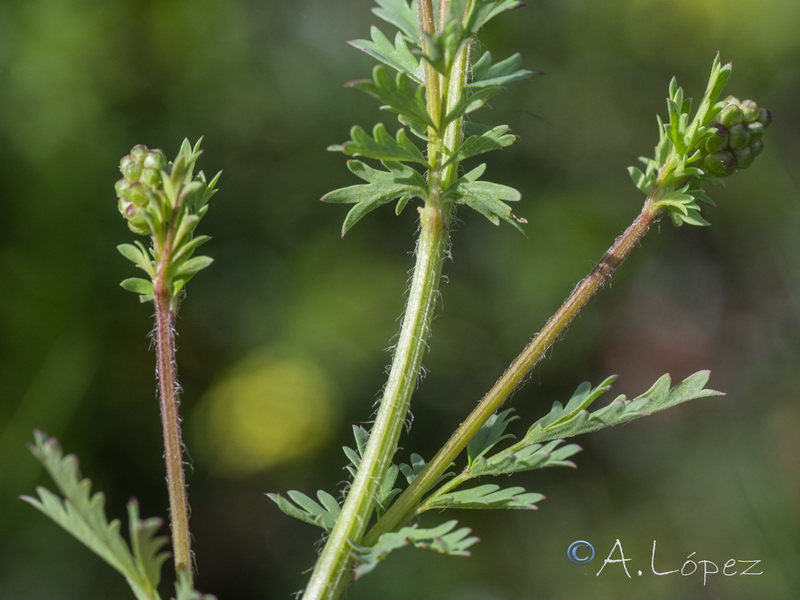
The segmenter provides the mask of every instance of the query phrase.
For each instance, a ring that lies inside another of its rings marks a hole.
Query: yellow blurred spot
[[[312,453],[325,442],[332,428],[333,409],[329,382],[325,373],[312,362],[301,358],[275,358],[263,355],[245,360],[214,385],[198,406],[193,429],[195,436],[193,443],[203,460],[217,470],[233,476],[245,476]]]

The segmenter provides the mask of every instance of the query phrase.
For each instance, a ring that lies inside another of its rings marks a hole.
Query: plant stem
[[[332,600],[339,597],[351,580],[354,559],[350,551],[353,544],[360,544],[374,510],[379,487],[396,451],[408,411],[411,397],[416,386],[425,350],[449,238],[448,229],[452,208],[442,203],[442,191],[451,184],[458,171],[457,164],[443,168],[446,153],[461,137],[461,120],[457,119],[442,130],[443,117],[461,95],[467,77],[468,45],[453,59],[453,65],[444,76],[426,62],[425,67],[427,109],[435,126],[429,129],[428,160],[432,166],[428,178],[428,191],[424,208],[420,209],[420,233],[416,249],[416,262],[399,338],[379,409],[357,472],[336,523],[316,564],[304,594],[304,600]],[[420,0],[418,17],[421,30],[432,35],[435,27],[431,0]],[[449,8],[449,2],[442,0],[441,11]]]
[[[402,494],[397,499],[364,538],[364,545],[374,544],[382,534],[394,530],[414,517],[423,497],[463,450],[474,435],[499,408],[549,349],[562,335],[575,318],[641,240],[661,213],[654,201],[658,194],[655,190],[648,199],[642,211],[628,228],[605,253],[600,261],[578,285],[540,331],[524,349],[435,456]]]
[[[164,442],[174,559],[176,572],[191,571],[191,548],[188,505],[183,464],[183,449],[180,423],[178,385],[176,371],[174,331],[176,308],[166,275],[166,271],[169,264],[168,258],[164,256],[172,244],[167,244],[161,251],[162,259],[158,263],[154,286],[154,298],[156,327],[157,373],[159,384],[159,395]]]

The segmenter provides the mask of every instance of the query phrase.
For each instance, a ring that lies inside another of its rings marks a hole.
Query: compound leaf
[[[369,547],[353,547],[359,563],[354,570],[356,578],[360,577],[371,571],[394,550],[407,546],[428,549],[436,552],[458,556],[470,556],[468,548],[479,541],[477,537],[470,536],[471,530],[467,528],[455,529],[458,521],[452,520],[433,528],[424,529],[415,525],[404,527],[397,531],[381,535],[376,544]]]
[[[332,495],[322,490],[317,492],[319,503],[300,491],[291,490],[287,492],[290,501],[279,494],[271,493],[265,494],[286,514],[304,522],[321,527],[327,531],[331,531],[341,510],[339,504]]]
[[[91,494],[91,481],[82,478],[76,456],[70,455],[65,457],[57,441],[37,430],[31,450],[35,457],[44,465],[63,497],[57,495],[42,487],[37,488],[38,498],[23,496],[22,500],[32,505],[67,531],[125,577],[138,600],[158,600],[157,588],[160,568],[167,555],[162,552],[166,539],[154,536],[161,523],[159,519],[139,520],[136,502],[129,504],[130,527],[134,549],[133,553],[120,533],[120,523],[117,519],[109,522],[105,513],[103,493]]]
[[[543,495],[536,493],[528,493],[521,487],[512,487],[503,489],[497,484],[486,484],[472,488],[451,492],[436,496],[431,500],[423,503],[418,512],[433,509],[455,508],[460,509],[519,509],[532,510],[537,508],[536,503],[544,499]]]

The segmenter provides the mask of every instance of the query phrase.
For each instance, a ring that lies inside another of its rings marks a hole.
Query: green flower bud
[[[139,180],[139,181],[144,184],[152,187],[158,189],[161,187],[162,180],[161,177],[160,170],[152,168],[143,168]]]
[[[149,233],[147,221],[145,217],[145,209],[138,207],[131,203],[121,198],[118,203],[118,209],[127,222],[130,230],[135,233],[141,235],[146,235]]]
[[[124,196],[124,200],[139,207],[144,207],[151,203],[152,196],[151,192],[141,183],[135,183],[128,188]]]
[[[705,139],[705,148],[707,153],[713,153],[728,147],[729,131],[725,126],[719,123],[713,123],[708,127],[712,131],[712,135]]]
[[[730,103],[719,113],[718,121],[729,128],[742,123],[743,119],[742,112],[738,105]]]
[[[126,180],[125,178],[118,180],[115,184],[115,191],[118,197],[122,197],[130,187],[131,183]]]
[[[147,169],[163,170],[167,163],[167,159],[163,151],[159,149],[151,150],[144,159],[143,163],[143,167]]]
[[[764,146],[763,142],[764,141],[758,140],[751,143],[750,148],[751,149],[754,156],[758,156],[763,150]]]
[[[142,172],[142,168],[141,164],[132,160],[130,160],[125,163],[125,165],[121,168],[123,176],[128,182],[133,183],[139,181]]]
[[[740,105],[744,121],[749,124],[750,123],[757,121],[760,115],[760,109],[758,105],[755,101],[751,100],[744,100]]]
[[[766,128],[772,121],[772,113],[768,109],[762,108],[760,110],[759,120]]]
[[[751,144],[756,141],[760,140],[763,136],[765,129],[764,125],[758,121],[747,125],[750,133],[750,138]]]
[[[742,149],[738,150],[734,152],[734,156],[736,160],[736,169],[744,169],[748,167],[752,164],[754,160],[756,155],[751,145]]]
[[[129,157],[134,161],[142,164],[149,151],[149,149],[145,145],[139,144],[132,148]]]
[[[733,154],[729,152],[716,152],[705,157],[703,164],[703,168],[708,172],[714,175],[723,177],[732,174],[736,167],[736,160]]]
[[[729,133],[729,148],[732,150],[739,150],[745,148],[750,142],[750,134],[748,126],[744,124],[739,124],[730,128]]]

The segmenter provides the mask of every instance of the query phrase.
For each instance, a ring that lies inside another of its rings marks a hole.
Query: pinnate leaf
[[[493,128],[479,135],[473,135],[468,137],[459,145],[457,149],[451,156],[446,163],[447,164],[463,160],[470,157],[509,146],[517,142],[519,138],[509,132],[509,128],[505,125],[501,125]]]
[[[528,79],[538,73],[521,68],[522,58],[520,54],[515,54],[499,62],[493,64],[491,52],[487,51],[472,65],[472,75],[468,86],[474,88],[494,86],[503,86],[515,82]]]
[[[138,600],[157,600],[159,596],[157,592],[161,566],[168,555],[163,551],[167,538],[155,536],[162,523],[159,519],[139,520],[138,507],[134,499],[128,506],[133,552],[120,533],[120,524],[118,520],[108,521],[104,509],[104,497],[102,493],[91,494],[91,482],[87,479],[82,479],[76,457],[72,455],[64,456],[56,440],[37,431],[31,451],[47,470],[63,497],[57,495],[42,487],[37,488],[38,498],[23,496],[24,500],[53,520],[125,577]]]
[[[371,29],[371,40],[353,40],[350,44],[398,71],[405,73],[415,81],[422,84],[424,79],[423,68],[417,58],[412,54],[402,33],[397,32],[394,44],[374,25]]]
[[[330,494],[322,490],[317,492],[318,502],[299,491],[291,490],[287,493],[289,500],[279,494],[271,493],[266,494],[284,513],[304,522],[321,527],[327,531],[331,531],[339,515],[341,508],[335,498]]]
[[[350,160],[347,167],[357,176],[369,183],[350,186],[332,191],[322,197],[322,201],[332,203],[351,203],[355,204],[346,217],[342,229],[342,236],[364,216],[378,207],[393,201],[399,201],[395,212],[400,213],[410,199],[417,197],[424,198],[426,193],[426,183],[421,174],[412,168],[397,162],[387,161],[383,163],[387,171],[375,169],[358,160]]]
[[[468,468],[473,466],[477,460],[483,456],[498,443],[503,440],[514,437],[510,434],[505,434],[505,430],[510,423],[519,418],[516,416],[510,416],[514,409],[507,409],[499,413],[492,415],[469,442],[467,448],[468,464]]]
[[[425,510],[450,508],[465,509],[516,509],[533,510],[537,508],[536,504],[545,498],[542,494],[534,493],[528,493],[521,487],[512,487],[503,489],[497,484],[485,484],[480,486],[438,495],[430,501],[425,503],[420,507],[418,513]]]
[[[372,11],[375,15],[398,28],[408,39],[417,45],[421,44],[420,43],[417,14],[412,4],[405,0],[375,0],[380,8],[373,8]]]
[[[428,163],[421,151],[407,136],[404,129],[400,129],[394,138],[389,134],[383,124],[378,124],[373,128],[372,137],[362,127],[354,126],[351,130],[351,140],[341,145],[330,146],[328,150],[339,150],[348,155],[360,156],[385,161],[402,161],[418,163],[427,168]]]
[[[480,457],[465,473],[470,478],[487,475],[501,475],[552,467],[575,467],[575,464],[568,459],[582,449],[578,445],[572,444],[561,446],[563,440],[554,440],[545,444],[532,443],[526,439],[487,458]]]
[[[525,441],[533,443],[574,436],[625,422],[663,410],[693,399],[722,395],[722,392],[704,388],[710,375],[709,371],[700,371],[690,376],[672,388],[671,379],[668,373],[659,378],[649,390],[630,400],[624,395],[619,396],[607,406],[592,412],[587,412],[588,404],[576,412],[571,400],[564,408],[557,402],[550,413],[535,423],[526,434]],[[610,378],[591,391],[590,395],[594,400],[600,395],[596,392],[608,382]],[[583,383],[576,393],[586,389]]]
[[[373,76],[372,80],[355,81],[347,85],[365,92],[384,104],[381,108],[396,113],[399,117],[402,123],[414,125],[418,129],[433,125],[426,107],[424,97],[424,88],[420,86],[414,89],[407,74],[402,71],[393,79],[383,66],[376,66],[373,71]]]
[[[485,181],[477,180],[485,169],[486,165],[482,164],[457,180],[445,193],[445,198],[470,207],[484,216],[495,225],[502,219],[521,231],[520,223],[526,223],[523,219],[517,218],[505,202],[519,201],[521,197],[520,193],[513,188]]]
[[[369,547],[354,547],[358,562],[354,572],[357,578],[362,576],[371,571],[394,550],[408,546],[432,550],[436,552],[458,556],[470,556],[468,548],[479,541],[477,537],[470,536],[471,530],[467,528],[456,529],[457,521],[452,520],[433,528],[424,529],[414,525],[404,527],[397,531],[381,535],[376,544]]]

